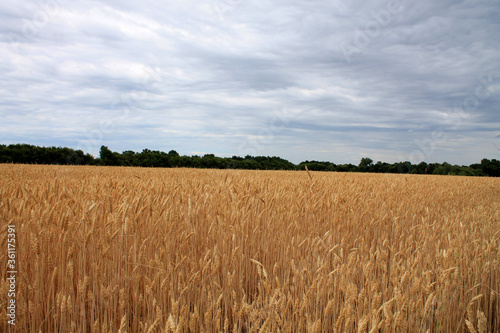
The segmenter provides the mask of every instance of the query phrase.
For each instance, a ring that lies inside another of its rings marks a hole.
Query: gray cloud
[[[227,156],[238,154],[278,155],[296,162],[314,159],[357,163],[362,156],[370,156],[376,160],[395,161],[408,159],[468,164],[497,155],[500,94],[500,8],[495,1],[355,1],[348,4],[338,1],[283,1],[268,3],[258,1],[216,0],[205,2],[62,1],[54,0],[49,2],[24,1],[20,4],[4,3],[0,5],[0,99],[0,142],[71,146],[96,154],[103,143],[114,150],[175,149],[183,154],[210,153]]]

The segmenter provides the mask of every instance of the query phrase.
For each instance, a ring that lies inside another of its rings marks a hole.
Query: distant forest
[[[63,165],[131,166],[148,167],[161,167],[165,168],[176,167],[226,169],[275,170],[305,170],[306,165],[309,170],[318,171],[391,173],[416,174],[459,175],[470,176],[485,176],[500,177],[500,161],[493,159],[482,159],[480,163],[464,166],[452,165],[448,163],[430,163],[422,162],[418,164],[413,164],[408,161],[391,164],[379,161],[375,163],[368,157],[363,157],[358,165],[315,161],[305,161],[296,165],[280,157],[258,156],[254,157],[248,155],[244,157],[235,156],[222,158],[209,153],[202,156],[182,156],[173,150],[166,152],[145,149],[141,152],[125,151],[121,153],[113,152],[105,146],[101,146],[99,159],[80,150],[63,147],[42,147],[25,144],[14,144],[12,145],[0,145],[0,163],[46,164]]]

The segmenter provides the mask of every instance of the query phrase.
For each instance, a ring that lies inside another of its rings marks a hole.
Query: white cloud
[[[328,1],[246,2],[238,0],[185,1],[181,2],[83,1],[71,2],[54,0],[51,4],[32,1],[0,4],[0,91],[0,143],[22,142],[83,148],[95,154],[103,143],[114,150],[173,149],[184,155],[194,151],[205,151],[227,156],[245,149],[263,155],[278,155],[296,162],[315,159],[357,163],[361,157],[372,154],[373,158],[389,161],[404,159],[417,150],[426,160],[468,164],[478,161],[478,156],[491,158],[498,152],[491,143],[498,139],[500,67],[500,9],[491,1],[400,1],[401,9],[387,17],[387,22],[380,21],[381,14],[388,10],[390,1],[352,2]],[[355,42],[360,33],[370,34],[369,27],[379,29],[347,62],[340,46]],[[432,151],[418,145],[437,133],[446,138],[435,143]],[[281,120],[279,131],[271,125]]]

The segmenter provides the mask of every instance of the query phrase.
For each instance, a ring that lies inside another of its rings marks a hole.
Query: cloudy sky
[[[25,143],[48,146],[67,146],[97,155],[102,144],[114,151],[149,149],[167,151],[174,149],[183,155],[213,153],[219,156],[277,155],[296,163],[307,159],[357,164],[363,156],[389,162],[404,160],[469,164],[488,158],[500,158],[500,1],[401,0],[363,1],[282,0],[130,1],[7,0],[0,3],[0,144]]]

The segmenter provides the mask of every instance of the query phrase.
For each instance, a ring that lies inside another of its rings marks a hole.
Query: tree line
[[[12,144],[10,145],[0,145],[0,163],[48,164],[65,165],[133,166],[144,167],[162,167],[166,168],[175,167],[227,169],[274,170],[305,170],[305,167],[313,171],[362,172],[416,174],[460,175],[469,176],[485,176],[500,177],[500,161],[493,159],[483,159],[478,163],[467,166],[452,165],[446,162],[442,163],[430,163],[422,162],[418,164],[413,164],[408,161],[391,164],[379,161],[375,163],[371,158],[363,157],[358,165],[348,164],[339,164],[323,161],[304,161],[296,165],[286,160],[276,156],[246,156],[218,157],[213,154],[197,155],[192,156],[180,155],[174,150],[167,152],[145,149],[141,152],[127,151],[120,153],[111,151],[108,147],[102,145],[98,159],[84,151],[63,147],[43,147],[25,144]]]

